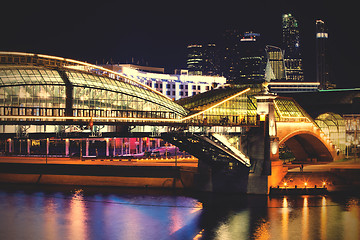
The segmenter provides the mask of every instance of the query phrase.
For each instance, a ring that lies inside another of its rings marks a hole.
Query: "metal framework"
[[[340,148],[339,149],[345,152],[346,144],[346,126],[344,118],[342,118],[339,114],[329,113],[324,113],[326,114],[322,114],[315,119],[316,124],[317,124],[324,134],[329,137],[332,143],[333,143]]]

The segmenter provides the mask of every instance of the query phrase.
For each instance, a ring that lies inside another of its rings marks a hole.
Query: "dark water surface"
[[[25,239],[29,240],[50,239],[133,239],[137,240],[152,239],[282,239],[360,239],[360,196],[339,195],[319,196],[276,197],[202,194],[166,191],[108,188],[94,188],[72,187],[14,185],[1,185],[0,190],[0,240]]]

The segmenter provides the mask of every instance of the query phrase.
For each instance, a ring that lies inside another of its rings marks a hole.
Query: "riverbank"
[[[46,158],[37,157],[33,158],[15,157],[0,157],[0,183],[59,185],[98,186],[131,187],[139,188],[192,189],[196,184],[197,170],[197,163],[196,159],[184,158],[176,159],[94,159]],[[270,194],[281,195],[286,195],[290,194],[299,195],[314,195],[338,192],[360,191],[360,161],[355,159],[351,159],[344,161],[338,162],[311,164],[304,164],[303,170],[298,166],[292,165],[279,184],[270,187]]]
[[[360,159],[344,159],[346,160],[328,163],[304,164],[302,170],[300,166],[289,169],[286,175],[278,186],[273,186],[273,192],[277,193],[292,194],[299,192],[306,194],[310,194],[324,192],[325,188],[327,193],[338,192],[360,191]]]
[[[171,159],[154,159],[134,161],[115,159],[96,159],[86,160],[63,158],[39,158],[4,157],[0,159],[0,183],[15,183],[38,184],[69,185],[94,186],[107,186],[128,187],[151,188],[187,188],[193,186],[193,179],[197,169],[195,165],[194,159],[177,159],[176,163]]]

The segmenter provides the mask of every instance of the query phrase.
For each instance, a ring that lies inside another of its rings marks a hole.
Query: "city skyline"
[[[329,30],[329,39],[331,48],[334,52],[334,64],[337,68],[335,74],[340,86],[358,86],[353,80],[356,76],[356,53],[360,50],[351,35],[355,22],[351,20],[351,7],[322,1],[314,3],[289,4],[284,1],[278,1],[272,4],[265,2],[247,3],[239,7],[235,7],[234,3],[221,4],[183,3],[176,5],[163,3],[143,4],[136,5],[132,3],[100,3],[94,4],[82,2],[70,3],[66,1],[62,4],[55,7],[48,6],[44,0],[30,3],[23,3],[20,7],[13,3],[6,3],[5,9],[10,9],[1,16],[1,22],[4,37],[0,40],[1,50],[8,51],[33,52],[66,57],[99,64],[108,62],[125,63],[132,60],[142,62],[154,67],[165,67],[167,73],[177,68],[186,68],[186,46],[192,42],[201,41],[216,41],[218,36],[227,28],[237,28],[240,32],[251,31],[259,32],[267,41],[268,45],[281,46],[281,16],[285,13],[292,13],[299,21],[304,62],[304,70],[307,81],[316,80],[315,47],[315,21],[320,18],[327,23]],[[337,14],[348,10],[348,15]]]

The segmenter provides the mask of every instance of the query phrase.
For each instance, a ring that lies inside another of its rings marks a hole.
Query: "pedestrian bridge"
[[[278,139],[277,147],[286,144],[299,159],[306,160],[313,159],[330,161],[336,158],[339,150],[319,127],[293,99],[289,98],[276,97],[269,103],[274,110],[274,119],[259,111],[259,103],[264,100],[257,100],[256,96],[264,89],[260,84],[233,86],[224,86],[205,93],[182,99],[176,102],[140,81],[102,67],[70,59],[46,55],[14,52],[0,52],[0,132],[2,139],[62,136],[71,137],[74,132],[76,137],[103,136],[113,137],[130,136],[136,132],[150,133],[154,136],[162,136],[173,143],[191,149],[202,141],[203,152],[207,151],[213,162],[220,161],[239,163],[248,167],[252,165],[251,160],[247,157],[246,136],[254,128],[264,128],[264,133]],[[261,123],[268,120],[268,125]],[[238,135],[234,142],[234,135]],[[219,158],[215,156],[227,156]]]

